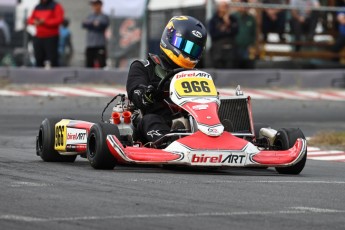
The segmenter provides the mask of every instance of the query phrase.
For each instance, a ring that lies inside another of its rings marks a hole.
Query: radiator
[[[251,126],[251,119],[248,106],[248,98],[244,97],[238,97],[240,98],[234,97],[236,98],[221,98],[221,105],[218,112],[220,120],[224,127],[226,131],[233,133],[247,135],[254,135]]]

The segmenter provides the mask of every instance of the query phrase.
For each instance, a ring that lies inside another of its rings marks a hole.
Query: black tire
[[[49,118],[51,119],[46,118],[42,123],[40,126],[39,133],[37,137],[36,144],[36,151],[37,155],[41,157],[43,161],[48,162],[74,162],[77,156],[78,155],[67,156],[61,155],[54,149],[55,137],[55,124],[62,120],[61,118]]]
[[[274,146],[281,150],[285,150],[289,149],[294,146],[295,143],[298,138],[302,138],[305,139],[305,137],[303,133],[300,129],[296,128],[284,128],[279,130],[278,130],[275,141],[274,142]],[[295,175],[300,174],[300,173],[303,169],[305,166],[306,161],[307,157],[307,153],[305,153],[304,157],[296,164],[292,166],[285,167],[279,168],[281,167],[275,167],[276,171],[280,174],[290,174]]]
[[[111,153],[108,148],[106,140],[107,140],[107,135],[114,135],[119,138],[120,134],[117,126],[112,124],[106,123],[97,123],[92,126],[88,137],[87,152],[87,157],[91,165],[94,169],[98,169],[109,170],[113,169],[117,163],[115,157]]]
[[[261,128],[270,128],[270,126],[268,124],[264,123],[254,123],[254,130],[255,138],[258,138],[260,133]]]

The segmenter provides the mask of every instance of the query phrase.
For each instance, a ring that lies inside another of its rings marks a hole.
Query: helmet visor
[[[173,46],[182,51],[190,56],[195,59],[199,59],[201,55],[203,50],[200,46],[189,40],[188,40],[176,35],[176,32],[174,32],[170,42]]]

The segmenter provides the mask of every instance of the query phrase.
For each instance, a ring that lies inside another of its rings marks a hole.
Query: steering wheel
[[[167,74],[159,83],[157,87],[157,91],[159,92],[163,91],[163,88],[166,82],[172,77],[176,74],[183,71],[186,71],[187,69],[182,68],[178,68],[173,70],[168,73]]]

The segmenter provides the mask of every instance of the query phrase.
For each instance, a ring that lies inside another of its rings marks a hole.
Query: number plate
[[[187,78],[177,79],[175,82],[174,86],[177,94],[182,97],[201,96],[213,96],[211,97],[217,96],[217,91],[212,79],[193,77],[189,77]]]
[[[70,120],[63,119],[55,125],[55,142],[54,146],[55,150],[63,152],[64,151],[66,151],[67,133],[67,125],[69,124]]]

